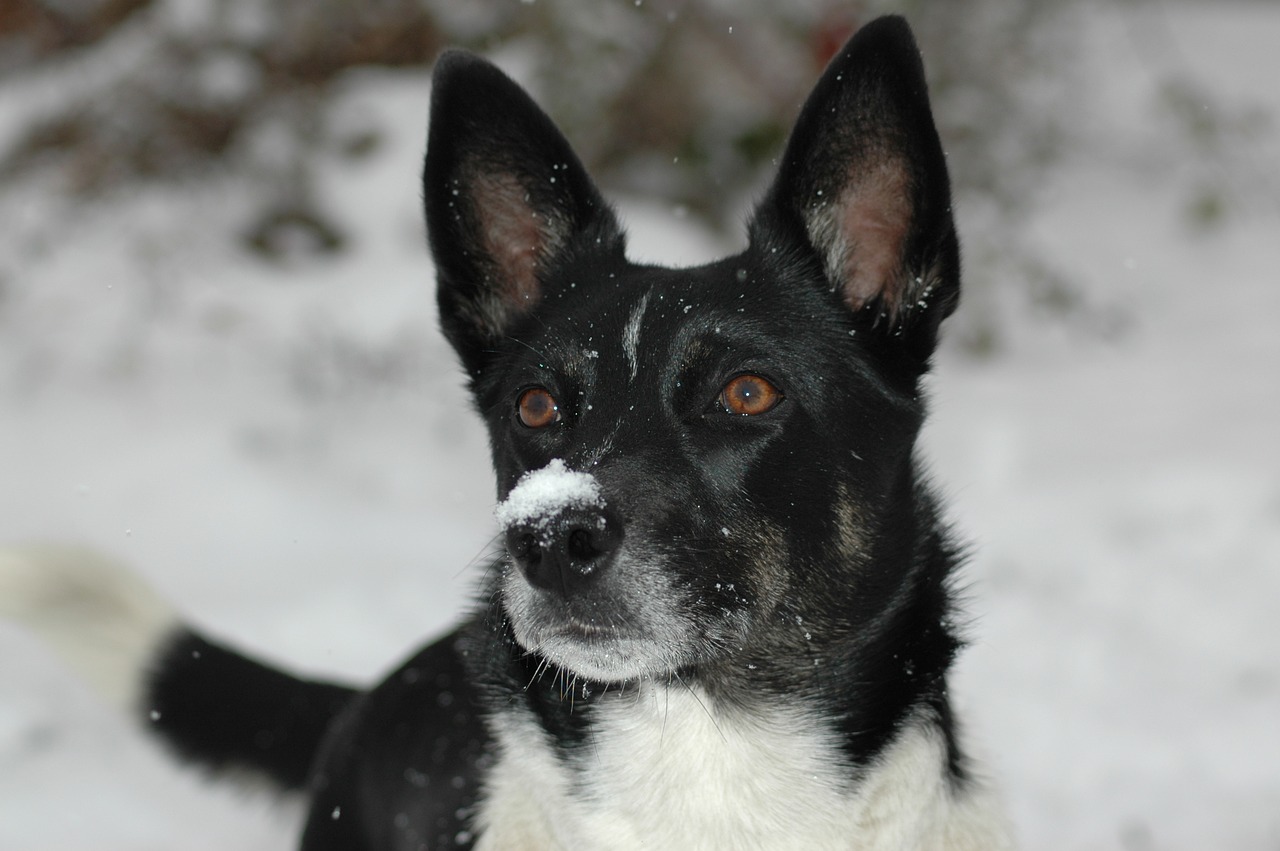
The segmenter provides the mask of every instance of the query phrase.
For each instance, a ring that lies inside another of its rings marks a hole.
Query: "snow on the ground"
[[[1015,306],[1002,349],[981,361],[947,349],[932,382],[934,414],[926,451],[959,524],[977,543],[968,573],[972,640],[955,685],[960,707],[1029,849],[1274,849],[1280,846],[1280,560],[1280,341],[1279,206],[1251,196],[1209,232],[1187,225],[1189,170],[1161,146],[1143,86],[1150,76],[1130,18],[1096,30],[1098,111],[1079,151],[1054,173],[1031,227],[1039,246],[1083,287],[1088,304],[1121,317],[1113,334]],[[226,244],[245,194],[237,188],[150,190],[101,206],[64,210],[35,191],[6,203],[0,258],[0,540],[47,538],[94,544],[130,561],[201,626],[254,652],[304,670],[366,682],[448,621],[466,601],[496,526],[483,436],[449,352],[434,327],[430,269],[422,244],[416,177],[429,84],[421,74],[365,74],[351,82],[344,119],[385,129],[379,154],[326,176],[323,201],[352,232],[354,250],[337,258],[264,265]],[[177,767],[127,723],[108,714],[29,637],[0,626],[0,850],[290,848],[299,816],[296,802],[215,784]],[[1206,3],[1151,18],[1169,27],[1185,63],[1212,92],[1280,107],[1272,81],[1280,8]],[[678,263],[724,250],[664,210],[627,204],[636,254]],[[1258,179],[1275,181],[1280,156],[1260,156]],[[60,226],[39,244],[25,238],[57,215]],[[1109,121],[1119,127],[1114,157],[1102,142]],[[965,309],[991,309],[981,296]]]

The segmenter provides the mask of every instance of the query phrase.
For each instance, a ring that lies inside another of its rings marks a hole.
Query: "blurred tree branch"
[[[1052,79],[1072,53],[1071,4],[1049,0],[794,0],[475,0],[463,5],[449,0],[9,0],[0,18],[0,90],[44,76],[58,92],[0,138],[0,186],[34,175],[53,176],[70,197],[100,197],[140,181],[201,180],[219,172],[249,176],[261,198],[260,212],[241,235],[245,248],[272,257],[291,239],[280,231],[303,231],[313,251],[339,251],[346,245],[341,221],[314,201],[313,175],[335,146],[326,129],[328,94],[347,71],[363,67],[429,67],[438,51],[453,44],[516,58],[528,81],[608,191],[666,200],[718,229],[732,228],[771,170],[795,114],[822,66],[854,30],[875,15],[898,10],[911,18],[927,60],[940,128],[952,162],[958,198],[980,198],[992,217],[1014,223],[1031,197],[1034,177],[1056,155],[1063,113],[1054,102],[1061,89],[1030,84]],[[996,247],[987,232],[970,239],[970,258],[1013,257],[1007,236]],[[364,137],[341,142],[352,156],[377,145],[377,129],[372,127]]]
[[[93,45],[104,53],[112,40],[129,44],[127,59],[73,80],[56,108],[37,118],[0,156],[0,176],[41,168],[62,171],[70,192],[96,194],[133,179],[189,176],[232,156],[242,141],[273,112],[320,107],[326,86],[348,69],[361,66],[427,66],[446,43],[489,50],[513,45],[529,53],[534,85],[591,166],[614,189],[669,198],[721,225],[776,154],[799,103],[821,67],[848,34],[889,4],[876,0],[736,3],[681,0],[547,0],[521,3],[478,0],[463,14],[444,0],[194,0],[12,0],[0,15],[0,72],[34,74],[92,60]],[[960,176],[978,175],[991,189],[996,165],[975,154],[1010,121],[1011,85],[1036,58],[1019,49],[1053,4],[1044,1],[1013,4],[989,0],[917,3],[911,11],[936,81],[945,137],[969,159]],[[1050,134],[1018,134],[1038,148]]]

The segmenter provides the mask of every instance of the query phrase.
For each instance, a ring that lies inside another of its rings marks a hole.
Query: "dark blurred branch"
[[[105,37],[118,25],[135,12],[151,4],[152,0],[82,0],[78,2],[53,3],[46,0],[6,0],[0,7],[0,74],[10,73],[27,65],[39,62],[65,50],[90,45]]]

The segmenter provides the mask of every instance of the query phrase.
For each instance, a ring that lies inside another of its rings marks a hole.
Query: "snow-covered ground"
[[[1029,849],[1280,849],[1280,333],[1280,197],[1251,189],[1280,183],[1280,151],[1262,141],[1242,147],[1238,203],[1210,230],[1188,225],[1187,200],[1204,172],[1161,135],[1153,110],[1151,63],[1134,22],[1168,27],[1180,63],[1226,104],[1259,103],[1280,114],[1275,78],[1280,6],[1223,2],[1107,16],[1096,26],[1078,147],[1052,174],[1030,229],[1045,255],[1069,272],[1100,322],[1040,315],[1013,286],[1005,306],[982,293],[963,310],[1001,310],[1004,344],[982,361],[948,349],[933,380],[934,416],[925,447],[961,526],[978,544],[969,570],[972,644],[958,672],[957,699]],[[337,126],[378,126],[385,141],[373,157],[328,172],[322,199],[354,237],[347,254],[267,265],[228,244],[248,195],[236,186],[145,190],[106,205],[59,206],[37,189],[3,201],[0,247],[0,540],[40,538],[88,542],[130,560],[202,627],[255,652],[308,671],[367,681],[449,620],[468,598],[476,562],[495,531],[484,441],[435,322],[415,184],[430,82],[420,74],[369,73],[352,78]],[[287,849],[297,828],[297,803],[215,784],[174,765],[129,724],[108,713],[31,638],[0,624],[0,849]],[[667,212],[639,202],[625,205],[636,254],[676,263],[729,249]]]

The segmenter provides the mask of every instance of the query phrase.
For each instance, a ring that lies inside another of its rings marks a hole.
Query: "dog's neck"
[[[530,851],[576,847],[701,849],[707,851],[804,847],[811,849],[997,849],[1009,847],[1004,829],[982,791],[953,779],[946,766],[948,745],[936,718],[925,709],[906,719],[878,758],[851,775],[832,759],[831,726],[798,705],[746,711],[724,707],[696,686],[645,682],[594,705],[590,735],[568,751],[555,748],[534,718],[513,709],[499,729],[498,759],[502,762],[477,817],[484,836],[476,851],[501,848]]]

